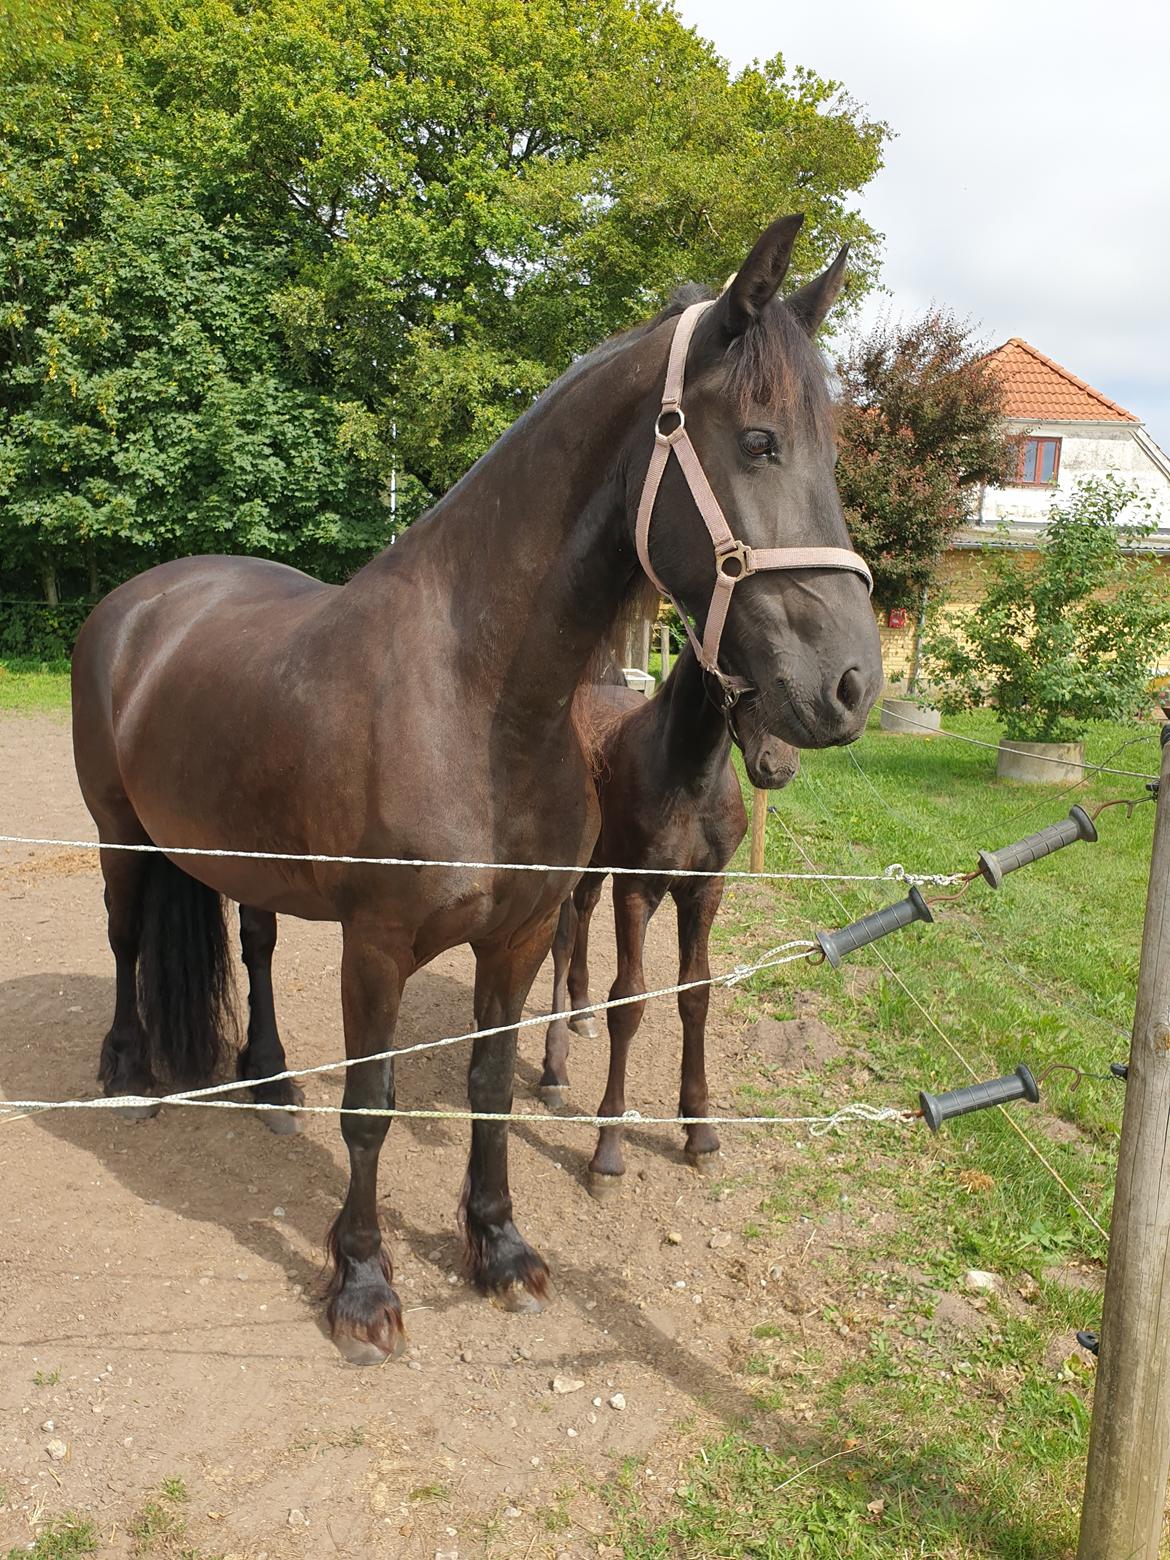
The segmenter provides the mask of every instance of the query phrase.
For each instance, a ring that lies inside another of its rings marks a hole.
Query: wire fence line
[[[1067,760],[1028,751],[1027,747],[1014,745],[1009,738],[995,743],[972,737],[927,723],[899,713],[898,718],[899,722],[917,727],[932,734],[997,752],[1002,748],[1021,753],[1030,758],[1044,762],[1067,765]],[[1108,763],[1096,764],[1085,762],[1082,766],[1086,772],[1103,773],[1155,782],[1159,777],[1157,773],[1141,772],[1109,767]],[[1134,741],[1156,739],[1152,732],[1148,738],[1135,738]]]
[[[962,873],[924,873],[908,871],[901,863],[894,862],[878,873],[858,874],[803,872],[756,872],[732,868],[714,870],[667,867],[634,867],[567,864],[496,862],[491,861],[262,851],[159,845],[152,843],[108,843],[99,841],[0,834],[0,845],[65,848],[99,851],[116,851],[186,857],[400,867],[556,873],[579,872],[583,874],[657,876],[673,878],[723,878],[747,880],[856,882],[861,883],[902,882],[915,886],[949,886],[962,880]]]
[[[906,1112],[859,1103],[831,1113],[806,1117],[645,1117],[634,1111],[621,1118],[596,1116],[497,1113],[462,1110],[293,1105],[223,1100],[218,1096],[242,1090],[252,1090],[283,1081],[348,1070],[353,1067],[402,1058],[516,1030],[574,1018],[706,987],[732,987],[756,974],[802,960],[822,957],[817,944],[806,940],[793,940],[769,949],[754,962],[740,965],[714,976],[553,1013],[543,1013],[508,1023],[308,1067],[287,1069],[261,1078],[237,1079],[163,1095],[125,1095],[66,1100],[0,1100],[0,1110],[7,1111],[0,1124],[56,1109],[137,1109],[164,1105],[209,1107],[318,1114],[358,1115],[475,1121],[555,1121],[567,1124],[612,1125],[625,1118],[649,1125],[710,1125],[823,1124],[825,1132],[848,1120],[885,1121],[908,1118]]]
[[[1071,1188],[1039,1147],[1002,1104],[994,1107],[1086,1220],[1108,1245],[1109,1235],[1092,1212]],[[881,949],[874,944],[873,951],[886,972],[913,1004],[975,1082],[981,1081],[980,1075],[965,1055],[887,958]],[[812,867],[812,859],[779,813],[780,824],[799,855]],[[826,885],[826,889],[844,914],[848,914],[847,907],[831,885]]]
[[[359,1107],[348,1110],[342,1105],[297,1105],[223,1099],[225,1094],[440,1049],[481,1038],[718,985],[731,987],[761,972],[797,961],[823,957],[816,943],[790,940],[769,950],[756,961],[717,975],[556,1013],[546,1013],[491,1027],[305,1068],[289,1069],[257,1079],[239,1079],[159,1096],[128,1095],[66,1100],[0,1100],[0,1125],[51,1110],[158,1108],[163,1105],[334,1115],[363,1115],[428,1120],[520,1122],[560,1122],[566,1125],[606,1126],[625,1121],[649,1125],[806,1126],[814,1137],[840,1130],[847,1121],[907,1122],[919,1113],[860,1102],[817,1116],[644,1116],[633,1110],[620,1117],[429,1108]],[[822,883],[844,915],[850,913],[832,884],[900,882],[916,886],[948,886],[968,880],[969,873],[909,873],[901,863],[892,863],[879,873],[821,872],[781,816],[781,827],[810,870],[803,872],[586,867],[541,863],[519,863],[235,850],[0,835],[0,845],[159,853],[169,856],[476,870],[598,873]],[[882,966],[925,1017],[973,1079],[979,1078],[974,1068],[886,958],[875,949]],[[1104,1236],[1102,1227],[1023,1130],[1003,1111],[1012,1127],[1094,1227]],[[896,823],[904,824],[851,752],[849,756],[860,777]],[[1099,764],[1085,769],[1137,778],[1152,777]],[[998,745],[944,731],[962,742],[994,750]]]

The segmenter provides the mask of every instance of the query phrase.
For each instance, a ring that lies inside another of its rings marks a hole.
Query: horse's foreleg
[[[676,894],[680,964],[679,984],[710,979],[709,952],[710,929],[722,898],[722,880],[701,881],[698,887],[680,889]],[[683,1041],[679,1115],[686,1117],[708,1116],[710,1105],[705,1070],[705,1030],[710,998],[709,985],[678,993],[678,1009],[682,1023]],[[707,1125],[686,1126],[686,1157],[694,1167],[705,1170],[713,1167],[720,1144],[714,1127]]]
[[[601,896],[604,878],[589,876],[578,885],[573,897],[577,915],[577,926],[568,973],[569,1006],[575,1010],[587,1008],[590,1003],[588,953],[591,918]],[[583,1013],[569,1022],[570,1030],[581,1037],[591,1039],[597,1038],[599,1027],[593,1013]]]
[[[570,1046],[569,1020],[558,1018],[550,1022],[546,1032],[543,1070],[540,1082],[541,1098],[550,1105],[562,1105],[568,1093],[567,1063]],[[568,970],[578,923],[574,900],[572,895],[562,904],[552,946],[554,973],[552,1000],[552,1012],[561,1014],[570,1008]]]
[[[242,956],[249,975],[249,1018],[246,1044],[239,1057],[238,1076],[243,1079],[261,1079],[286,1070],[287,1062],[277,1027],[272,982],[272,960],[277,938],[276,914],[241,905],[239,913]],[[255,1103],[267,1105],[301,1105],[304,1100],[303,1091],[292,1079],[285,1079],[275,1083],[261,1085],[251,1090]],[[265,1110],[259,1113],[265,1125],[278,1134],[294,1133],[300,1129],[299,1118],[288,1110]]]
[[[400,1351],[403,1339],[400,1302],[392,1284],[392,1265],[381,1235],[377,1212],[377,1177],[379,1153],[389,1126],[389,1117],[346,1114],[361,1109],[393,1109],[395,1100],[393,1060],[384,1057],[347,1068],[340,1127],[350,1156],[350,1181],[343,1207],[328,1236],[332,1270],[327,1291],[327,1316],[334,1342],[345,1357],[356,1364],[376,1364]],[[360,1058],[387,1050],[392,1044],[403,986],[413,964],[408,945],[395,942],[386,927],[373,919],[345,924],[341,977],[343,1013],[347,1059]]]
[[[617,948],[617,974],[610,992],[610,1000],[640,995],[646,989],[643,968],[643,951],[646,931],[657,904],[638,878],[625,877],[615,880],[613,894]],[[629,1047],[642,1019],[645,1002],[633,1002],[606,1010],[610,1047],[607,1087],[598,1110],[598,1115],[621,1117],[625,1110],[625,1081]],[[619,1186],[618,1177],[624,1174],[623,1129],[618,1126],[600,1128],[595,1152],[589,1166],[590,1189],[595,1196],[604,1197]]]
[[[98,1078],[107,1095],[150,1093],[155,1083],[151,1066],[149,1040],[140,1016],[137,987],[137,972],[146,858],[139,853],[110,850],[101,852],[101,865],[104,878],[109,942],[116,961],[115,1017],[101,1047]],[[126,1106],[120,1113],[131,1119],[145,1119],[158,1113],[156,1106]]]
[[[541,1309],[548,1292],[549,1271],[543,1258],[524,1241],[513,1221],[508,1178],[508,1129],[505,1121],[473,1121],[471,1149],[461,1211],[466,1238],[468,1275],[475,1285],[510,1310],[533,1311]],[[555,925],[551,916],[523,942],[510,946],[483,946],[476,948],[475,1013],[478,1028],[487,1030],[517,1022],[532,981],[548,950]],[[515,1027],[501,1033],[476,1036],[468,1076],[469,1099],[472,1111],[499,1114],[511,1112],[517,1039]]]

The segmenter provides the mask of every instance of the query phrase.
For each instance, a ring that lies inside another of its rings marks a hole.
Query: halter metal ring
[[[716,547],[716,562],[717,572],[733,580],[739,580],[753,572],[748,555],[750,549],[742,542],[734,540]]]
[[[657,416],[654,429],[656,441],[661,444],[672,445],[682,436],[685,428],[685,415],[681,407],[664,406]],[[678,420],[677,425],[668,432],[664,432],[661,427],[662,418],[674,415]]]

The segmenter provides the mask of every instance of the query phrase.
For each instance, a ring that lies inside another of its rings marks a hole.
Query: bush
[[[1165,585],[1155,577],[1152,557],[1140,554],[1140,544],[1155,528],[1147,504],[1136,492],[1111,477],[1082,481],[1065,503],[1053,502],[1036,563],[1030,568],[1014,553],[984,550],[992,582],[978,610],[958,622],[936,615],[923,648],[927,672],[935,693],[931,700],[948,714],[991,703],[996,707],[1008,740],[1057,742],[1077,740],[1092,721],[1129,719],[1148,704],[1150,675],[1170,636],[1170,601]],[[1137,546],[1138,557],[1125,554]]]
[[[70,602],[52,606],[38,601],[0,601],[0,659],[6,663],[37,664],[63,662],[70,655],[76,636],[95,603],[84,601]]]

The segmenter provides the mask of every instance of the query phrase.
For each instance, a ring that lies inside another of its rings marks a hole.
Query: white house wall
[[[1064,502],[1078,482],[1085,478],[1112,474],[1151,499],[1160,528],[1170,529],[1170,474],[1139,441],[1132,425],[1078,423],[1016,424],[1012,426],[1029,437],[1062,439],[1057,482],[1040,487],[1010,486],[985,490],[980,509],[980,523],[985,526],[1043,524],[1054,496]]]

